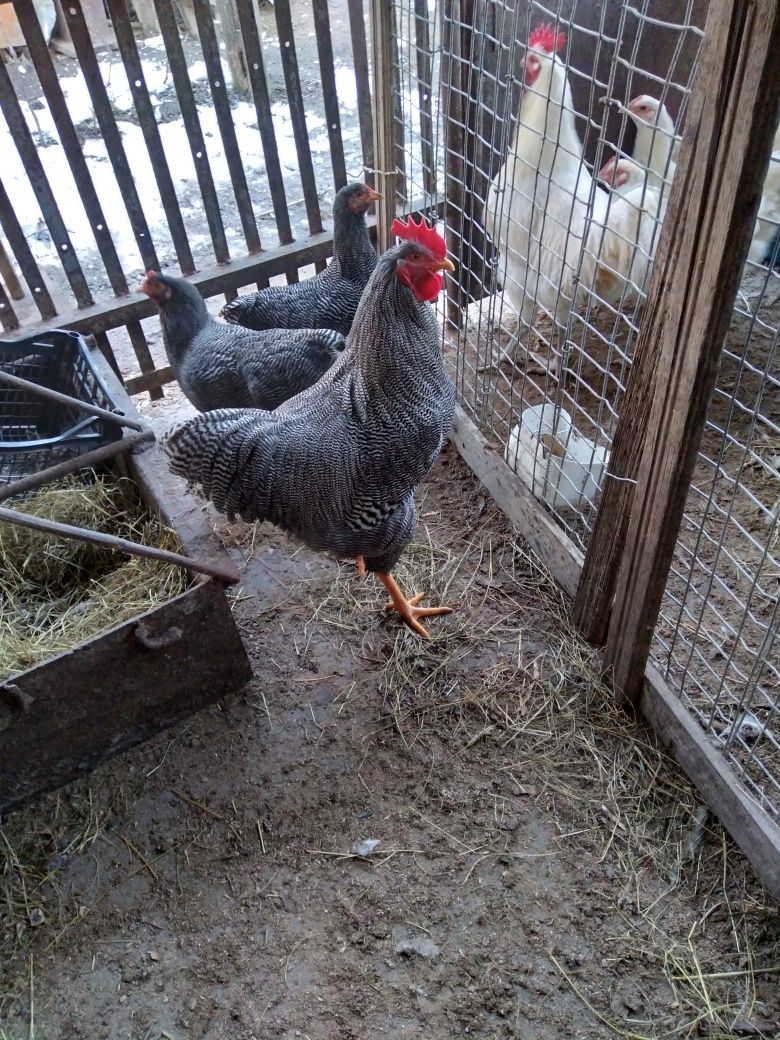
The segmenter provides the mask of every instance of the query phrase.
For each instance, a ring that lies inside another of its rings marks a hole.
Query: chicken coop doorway
[[[734,219],[745,240],[719,273],[734,286],[734,303],[721,317],[722,337],[710,359],[711,383],[690,431],[702,444],[690,462],[678,507],[662,536],[675,549],[664,558],[650,532],[666,522],[652,507],[661,486],[657,470],[674,468],[687,451],[685,438],[651,435],[650,398],[676,377],[661,373],[660,347],[642,338],[664,329],[660,313],[680,303],[654,266],[674,271],[692,190],[673,186],[696,175],[693,154],[679,148],[696,97],[718,78],[711,65],[718,5],[610,2],[589,4],[445,0],[435,6],[400,0],[390,10],[374,5],[374,62],[394,103],[376,106],[376,167],[389,173],[379,184],[400,212],[422,197],[432,218],[441,218],[460,271],[448,282],[443,341],[460,402],[453,438],[464,457],[574,600],[573,616],[589,640],[604,644],[618,691],[639,705],[774,891],[780,886],[780,596],[780,410],[780,266],[778,259],[780,160],[776,82],[770,89],[771,131],[760,153],[759,212]],[[657,614],[636,606],[650,586],[656,586]],[[551,58],[557,67],[549,81],[542,68]],[[666,422],[677,413],[667,396]]]

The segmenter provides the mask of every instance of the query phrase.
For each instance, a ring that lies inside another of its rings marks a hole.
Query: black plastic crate
[[[122,430],[119,425],[84,412],[72,406],[49,401],[31,392],[0,383],[0,484],[5,484],[121,438]],[[55,330],[41,335],[13,341],[0,341],[0,370],[109,410],[121,411],[110,397],[108,388],[93,365],[89,350],[82,336],[74,332]]]

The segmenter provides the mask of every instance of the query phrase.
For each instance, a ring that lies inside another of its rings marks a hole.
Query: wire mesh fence
[[[444,310],[444,348],[462,407],[578,548],[586,552],[641,323],[652,265],[668,201],[706,17],[706,3],[483,0],[396,0],[396,144],[399,211],[409,199],[422,197],[444,226],[459,268]],[[679,537],[651,657],[768,814],[780,810],[780,663],[778,659],[780,452],[778,222],[780,218],[780,151],[774,152]]]

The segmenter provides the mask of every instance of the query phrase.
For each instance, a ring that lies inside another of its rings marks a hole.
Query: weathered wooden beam
[[[394,240],[390,230],[395,215],[397,182],[395,160],[394,94],[393,51],[394,7],[385,0],[370,0],[370,6],[373,83],[373,115],[374,187],[383,197],[377,204],[378,236],[378,248],[380,253],[390,247]]]
[[[357,96],[357,103],[364,168],[367,182],[370,186],[374,187],[374,161],[373,118],[368,57],[368,49],[363,0],[347,0]]]
[[[582,554],[552,519],[538,500],[483,436],[461,407],[457,406],[450,439],[468,466],[490,493],[494,502],[520,530],[524,539],[556,580],[569,595],[573,595],[576,590],[582,565]]]
[[[699,724],[670,688],[658,671],[650,665],[647,670],[639,704],[642,714],[651,724],[659,737],[698,788],[704,800],[724,825],[775,899],[780,900],[780,829],[742,787],[736,774]]]
[[[642,330],[645,359],[651,349],[658,354],[657,366],[641,364],[631,373],[631,380],[648,380],[652,395],[624,548],[620,559],[606,649],[606,664],[611,667],[617,696],[634,702],[640,694],[650,645],[664,591],[726,334],[749,245],[774,136],[780,93],[780,4],[775,0],[757,0],[750,4],[734,4],[729,0],[712,2],[666,222],[667,238]],[[636,434],[625,420],[616,431],[616,441]]]
[[[0,277],[7,287],[10,297],[14,300],[19,300],[24,298],[25,293],[3,243],[0,241]]]

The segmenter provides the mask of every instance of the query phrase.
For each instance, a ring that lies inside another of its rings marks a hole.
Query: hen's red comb
[[[391,229],[391,233],[398,238],[406,240],[414,240],[425,246],[437,257],[444,258],[447,251],[446,244],[444,240],[433,227],[431,227],[421,218],[418,224],[411,215],[406,223],[398,219],[394,219]]]
[[[555,53],[562,49],[566,42],[566,37],[565,33],[561,32],[556,33],[553,23],[546,23],[533,30],[529,38],[528,43],[529,48],[533,48],[545,51],[550,54]]]

